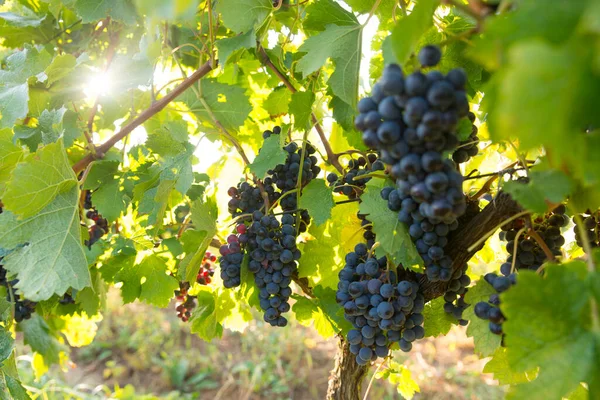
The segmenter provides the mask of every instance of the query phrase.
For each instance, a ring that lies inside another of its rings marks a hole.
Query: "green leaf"
[[[256,26],[261,26],[272,10],[273,6],[270,0],[219,0],[216,10],[220,13],[226,27],[237,33],[252,31]]]
[[[168,121],[159,128],[149,133],[146,145],[150,150],[162,156],[173,156],[186,151],[185,142],[186,144],[188,140],[187,123],[184,121]]]
[[[320,0],[306,7],[307,15],[303,23],[304,29],[318,31],[322,31],[326,29],[326,26],[332,24],[340,26],[357,26],[359,23],[355,16],[350,12],[345,10],[337,3],[331,0]]]
[[[24,44],[39,43],[43,43],[56,34],[55,20],[47,15],[41,16],[32,12],[28,12],[29,8],[21,7],[18,14],[10,12],[4,12],[0,13],[0,36],[4,38],[3,47],[14,48],[22,47]]]
[[[574,188],[573,182],[571,178],[561,171],[555,170],[540,171],[536,170],[529,173],[529,183],[523,183],[515,181],[506,182],[503,187],[503,190],[509,193],[513,199],[525,208],[536,213],[543,214],[548,210],[548,205],[562,203],[572,192]]]
[[[324,179],[314,179],[302,189],[302,194],[300,198],[299,208],[307,210],[317,226],[323,224],[331,217],[332,209],[335,205],[332,189],[328,186]]]
[[[474,313],[474,307],[478,302],[483,301],[487,302],[490,295],[496,293],[492,286],[487,283],[484,279],[480,279],[474,286],[470,287],[465,296],[465,302],[470,305],[463,311],[463,318],[470,321],[467,330],[467,336],[473,337],[476,353],[483,357],[487,357],[492,355],[500,345],[502,339],[500,335],[493,334],[489,329],[489,321],[478,318]]]
[[[349,26],[328,25],[324,31],[314,36],[309,37],[297,51],[307,53],[297,62],[297,70],[302,73],[304,77],[320,69],[326,62],[328,58],[332,58],[335,64],[335,69],[328,81],[331,91],[344,102],[355,108],[357,100],[362,38],[362,27],[358,24]]]
[[[22,160],[25,155],[25,153],[21,147],[13,144],[12,139],[12,133],[10,129],[2,129],[0,132],[0,197],[4,191],[6,183],[9,181],[11,173],[17,164]]]
[[[291,95],[291,100],[289,104],[289,111],[294,117],[294,121],[296,125],[299,129],[307,129],[309,125],[309,121],[311,120],[312,108],[313,104],[315,100],[315,94],[311,92],[305,91],[307,92],[297,92]]]
[[[20,221],[10,212],[0,213],[0,248],[16,249],[3,259],[4,267],[11,273],[16,273],[20,282],[15,286],[23,293],[25,298],[35,301],[46,300],[54,294],[62,295],[71,287],[79,290],[91,284],[85,254],[82,247],[79,220],[79,189],[74,185],[69,191],[59,195],[37,215]]]
[[[340,308],[335,302],[335,291],[330,288],[324,289],[316,286],[315,290],[316,298],[312,299],[301,296],[295,296],[296,303],[291,307],[299,323],[306,326],[313,326],[322,337],[328,339],[341,331],[343,326],[348,324],[342,317],[334,318]]]
[[[217,48],[221,67],[225,67],[229,59],[240,50],[251,49],[256,46],[256,38],[253,30],[248,30],[247,32],[231,38],[224,38],[216,41],[215,44]]]
[[[77,59],[73,55],[69,54],[62,54],[64,55],[59,55],[54,58],[49,66],[46,68],[45,73],[47,76],[47,86],[50,86],[54,83],[68,76],[75,68],[77,64]]]
[[[51,329],[45,320],[37,314],[33,314],[31,318],[23,321],[19,324],[19,328],[23,331],[23,335],[24,343],[30,346],[32,350],[42,355],[46,364],[51,364],[58,363],[59,361],[60,352],[64,350],[63,345],[59,343]]]
[[[121,270],[115,277],[116,280],[123,282],[122,292],[123,296],[123,302],[128,303],[132,302],[137,298],[148,303],[162,308],[167,307],[174,293],[179,287],[178,281],[172,276],[167,274],[167,266],[165,260],[155,255],[150,255],[131,268]]]
[[[586,265],[584,261],[572,261],[567,264],[546,266],[544,278],[532,271],[521,271],[516,285],[501,295],[501,309],[506,318],[503,327],[510,366],[514,371],[526,372],[539,367],[538,375],[535,380],[512,387],[508,398],[548,399],[561,397],[576,389],[580,382],[594,382],[599,377],[596,373],[600,354],[598,350],[600,342],[589,321],[591,293],[590,289],[586,284]]]
[[[208,290],[202,290],[197,295],[198,306],[193,312],[190,320],[191,328],[191,332],[199,335],[203,340],[210,341],[217,337],[221,337],[223,333],[223,328],[222,323],[231,313],[235,306],[235,304],[230,295],[229,291],[220,290],[212,293]]]
[[[263,103],[263,107],[269,114],[271,118],[272,118],[287,114],[290,104],[292,93],[284,86],[279,86],[272,91],[267,98]]]
[[[445,303],[443,297],[439,297],[426,304],[423,312],[425,335],[427,337],[437,337],[441,335],[446,335],[457,321],[451,314],[445,312],[443,307]]]
[[[494,375],[494,379],[498,380],[501,385],[510,385],[524,383],[528,381],[528,374],[524,372],[516,372],[511,369],[508,363],[507,353],[507,349],[503,347],[498,347],[493,356],[485,366],[483,370],[484,373],[491,373]],[[531,371],[531,376],[535,376],[535,371]]]
[[[308,278],[311,287],[320,286],[327,288],[337,289],[339,271],[343,267],[345,255],[353,250],[355,245],[362,241],[362,229],[360,220],[356,216],[359,206],[355,203],[345,203],[333,208],[331,218],[325,223],[319,226],[312,223],[309,227],[310,238],[301,246],[302,255],[299,261],[298,273],[300,278]]]
[[[75,3],[75,11],[81,16],[83,23],[89,23],[96,22],[107,17],[130,24],[136,23],[136,14],[134,4],[129,0],[77,0]]]
[[[215,198],[209,196],[204,203],[199,199],[192,204],[191,209],[192,222],[196,230],[194,234],[194,249],[192,252],[186,242],[189,240],[183,241],[186,245],[184,248],[187,254],[180,264],[180,274],[184,277],[184,281],[195,282],[207,249],[218,230],[216,224],[218,216],[218,211]]]
[[[71,145],[73,141],[73,136],[77,137],[81,132],[72,119],[73,116],[78,116],[73,112],[67,113],[66,108],[62,107],[60,109],[54,110],[43,110],[38,118],[38,126],[34,128],[23,126],[19,126],[15,127],[15,137],[28,146],[31,151],[36,151],[39,144],[48,144],[56,142],[66,133],[63,122],[66,115],[72,120],[66,122],[68,125]]]
[[[210,112],[202,103],[193,90],[186,91],[180,98],[200,120],[212,126],[214,122],[211,116],[211,112],[215,117],[225,128],[234,130],[243,125],[252,108],[244,89],[238,86],[234,86],[220,83],[213,79],[202,79],[200,82],[202,96],[208,105]]]
[[[248,165],[249,170],[260,179],[262,179],[266,176],[267,172],[279,164],[285,163],[288,154],[282,147],[280,141],[280,135],[272,135],[263,141],[263,145],[258,154],[250,165]]]
[[[70,165],[61,140],[60,142],[47,145],[36,153],[28,156],[22,162],[18,163],[12,172],[11,179],[6,185],[6,189],[2,200],[6,209],[22,217],[26,218],[34,215],[50,204],[55,199],[57,195],[70,189],[77,183],[77,179]]]
[[[31,399],[26,390],[18,379],[12,376],[5,371],[0,369],[0,400],[29,400]]]
[[[388,255],[390,260],[396,265],[402,264],[405,269],[410,269],[421,271],[423,262],[408,232],[408,227],[399,221],[397,213],[389,210],[386,201],[382,199],[380,195],[381,189],[387,185],[387,181],[383,179],[372,179],[366,184],[366,189],[361,197],[360,214],[367,214],[367,218],[373,225],[373,231],[377,236],[377,240],[381,245],[375,250],[378,257]]]
[[[6,331],[4,327],[0,327],[0,365],[9,358],[13,350],[14,346],[14,340],[10,332]]]
[[[17,119],[24,118],[27,114],[28,110],[29,90],[28,78],[35,76],[40,80],[47,78],[43,72],[50,63],[52,58],[50,54],[45,50],[38,50],[30,46],[26,46],[23,50],[14,53],[7,57],[6,62],[6,69],[0,70],[0,117],[0,128],[7,127],[12,127]]]
[[[390,360],[389,367],[376,373],[375,377],[378,379],[387,379],[392,384],[396,386],[398,393],[400,393],[403,398],[409,400],[413,398],[416,393],[420,392],[420,389],[418,385],[414,380],[410,371],[407,367],[396,362]]]
[[[401,19],[396,25],[391,34],[391,40],[392,46],[396,59],[400,64],[404,64],[408,59],[422,36],[433,24],[433,14],[439,3],[439,0],[422,0],[416,3],[411,13],[407,16]]]
[[[94,206],[101,215],[110,222],[116,220],[127,208],[127,203],[125,199],[125,195],[121,190],[121,181],[118,170],[119,161],[104,160],[102,161],[96,161],[93,163],[87,178],[84,184],[84,189],[89,189],[94,190],[93,197]]]
[[[144,15],[148,18],[155,20],[167,20],[171,21],[180,20],[184,21],[189,20],[193,20],[200,1],[198,0],[135,0],[135,4],[138,12],[140,15]]]

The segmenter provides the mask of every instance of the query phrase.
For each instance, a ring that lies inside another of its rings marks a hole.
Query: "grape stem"
[[[518,171],[521,171],[526,169],[524,168],[516,168],[512,167],[514,168],[508,168],[498,171],[489,173],[481,174],[474,176],[469,176],[464,178],[463,180],[470,180],[477,179],[485,177],[490,177],[492,176],[497,177],[501,176],[505,174],[512,174]]]
[[[368,399],[368,395],[372,386],[373,383],[376,376],[379,371],[388,360],[387,356],[378,366],[374,372],[370,380],[363,397],[363,400],[367,400]]]
[[[314,126],[325,149],[327,156],[327,162],[334,166],[340,173],[343,173],[343,168],[339,162],[339,154],[334,153],[322,127],[319,122],[314,112],[311,112],[311,118]],[[277,76],[282,82],[292,93],[296,93],[297,90],[288,77],[284,74],[273,64],[264,48],[258,42],[257,46],[259,53],[261,62]]]
[[[513,258],[511,266],[511,274],[515,271],[515,267],[517,258],[518,246],[518,240],[519,238],[527,228],[525,227],[524,227],[519,230],[515,236],[514,242],[513,253]]]
[[[388,176],[384,174],[377,173],[371,172],[373,173],[369,173],[362,175],[353,177],[353,181],[357,181],[365,179],[374,178],[388,179]]]
[[[528,233],[540,246],[544,252],[544,253],[549,261],[556,262],[556,259],[554,255],[550,250],[545,242],[535,230],[531,227],[530,227],[528,231]]]
[[[118,142],[125,138],[136,128],[141,125],[164,108],[176,98],[200,79],[207,75],[213,68],[208,61],[203,65],[174,89],[159,100],[155,102],[132,121],[123,127],[116,133],[103,143],[95,148],[95,153],[90,153],[81,159],[76,163],[72,167],[76,174],[84,170],[93,160],[103,158],[106,153]]]

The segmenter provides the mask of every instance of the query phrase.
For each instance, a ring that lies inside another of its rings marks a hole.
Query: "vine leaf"
[[[262,24],[270,14],[273,8],[271,0],[222,0],[217,3],[217,10],[221,15],[225,26],[237,33],[243,32],[247,32]]]
[[[41,355],[47,365],[51,364],[58,363],[60,358],[60,354],[64,349],[64,345],[58,341],[53,331],[44,319],[39,314],[33,314],[31,318],[23,321],[19,324],[19,328],[23,331],[24,343],[30,346],[32,350]]]
[[[359,72],[361,57],[362,27],[358,24],[341,26],[333,25],[328,25],[324,31],[308,38],[299,49],[299,52],[307,53],[298,61],[297,68],[304,77],[320,69],[330,57],[335,63],[335,69],[328,81],[331,90],[333,94],[352,107],[356,107],[358,88]]]
[[[562,202],[572,193],[574,186],[572,179],[563,172],[556,170],[550,170],[546,171],[531,171],[529,174],[529,183],[523,183],[516,181],[510,181],[505,183],[503,190],[509,193],[511,197],[528,210],[541,214],[546,212],[548,208],[548,203],[553,204],[557,204]]]
[[[313,289],[316,298],[311,299],[301,296],[294,296],[296,303],[291,307],[298,321],[305,326],[313,326],[323,338],[329,338],[343,330],[350,330],[349,324],[340,313],[342,309],[335,303],[335,291],[330,288],[323,288],[318,286]]]
[[[333,207],[335,206],[332,189],[327,185],[324,179],[313,179],[310,183],[303,188],[301,198],[300,196],[299,208],[306,209],[312,218],[313,222],[318,226],[326,222],[331,216]]]
[[[21,147],[13,144],[12,139],[13,134],[11,130],[7,128],[0,130],[0,197],[4,191],[6,183],[9,181],[11,173],[17,164],[21,161],[25,154]]]
[[[216,223],[218,216],[218,211],[215,198],[210,197],[204,202],[198,200],[193,203],[191,207],[191,218],[195,228],[192,234],[186,235],[186,242],[191,238],[194,243],[194,250],[190,252],[189,244],[184,242],[185,244],[184,248],[187,254],[180,264],[180,274],[184,277],[184,281],[195,282],[207,249],[211,241],[218,231]]]
[[[16,125],[14,129],[15,133],[15,138],[27,145],[32,152],[36,151],[40,143],[45,145],[56,142],[60,137],[65,136],[64,142],[66,147],[72,144],[74,139],[78,136],[81,131],[77,126],[73,117],[77,117],[76,113],[67,110],[63,106],[59,109],[55,110],[43,110],[38,118],[38,125],[34,127]]]
[[[528,374],[524,372],[516,372],[511,369],[508,363],[507,353],[507,349],[503,347],[498,347],[490,361],[485,366],[483,370],[484,373],[491,373],[494,375],[494,379],[498,380],[501,385],[508,385],[524,383],[528,381]],[[533,370],[530,375],[535,377],[535,370]]]
[[[303,26],[306,30],[321,31],[325,30],[327,25],[333,24],[340,26],[357,26],[359,23],[355,16],[350,12],[345,10],[337,3],[331,0],[319,0],[307,7],[306,12],[307,16],[303,23]]]
[[[389,367],[377,373],[375,377],[378,379],[385,379],[397,387],[397,390],[403,398],[409,400],[413,398],[415,394],[420,392],[420,388],[413,378],[409,368],[403,365],[393,361],[390,361]]]
[[[291,100],[289,104],[289,109],[290,113],[294,116],[294,121],[297,126],[302,129],[307,129],[311,117],[312,109],[313,104],[315,100],[315,94],[311,92],[297,92],[291,95]]]
[[[470,287],[465,296],[465,302],[470,305],[463,311],[463,318],[470,321],[467,330],[467,336],[473,337],[476,353],[483,357],[487,357],[492,355],[500,345],[502,336],[493,334],[489,329],[489,321],[478,318],[474,313],[474,305],[481,301],[488,301],[490,295],[496,293],[492,286],[488,284],[485,280],[480,279],[474,286]]]
[[[423,0],[416,3],[411,13],[400,21],[393,30],[391,36],[391,42],[394,53],[397,60],[400,64],[404,64],[408,59],[422,36],[433,24],[433,14],[439,3],[439,0]]]
[[[0,327],[0,365],[9,358],[13,350],[14,346],[14,340],[10,332],[6,331],[4,327]]]
[[[74,70],[77,65],[77,59],[73,55],[69,54],[62,54],[64,55],[59,55],[54,58],[49,66],[45,69],[45,73],[47,77],[46,85],[49,87],[54,83],[66,77]]]
[[[78,208],[79,190],[75,185],[68,191],[59,195],[37,215],[23,220],[17,220],[16,216],[10,212],[0,213],[0,248],[15,249],[3,259],[4,267],[12,274],[16,274],[20,282],[15,286],[23,293],[24,297],[33,301],[46,300],[54,294],[63,295],[70,287],[80,290],[91,283],[85,255],[82,247]]]
[[[183,121],[169,121],[148,134],[148,138],[146,142],[146,146],[155,153],[164,157],[173,156],[186,151],[185,143],[188,141],[187,122]]]
[[[213,293],[211,288],[201,286],[200,291],[197,295],[198,306],[193,311],[190,321],[192,333],[196,334],[205,341],[210,341],[215,338],[221,337],[223,333],[223,322],[230,314],[235,307],[235,303],[228,292],[219,289]]]
[[[561,397],[576,389],[580,382],[592,382],[598,378],[600,354],[598,350],[600,341],[590,322],[590,303],[593,294],[586,281],[587,277],[586,265],[584,261],[573,261],[566,264],[546,266],[544,278],[531,271],[521,271],[516,285],[501,295],[501,309],[506,318],[503,326],[510,368],[518,372],[526,372],[539,367],[537,378],[529,382],[513,386],[509,394],[509,398],[547,399]]]
[[[29,400],[31,399],[26,390],[19,381],[17,377],[12,376],[6,371],[3,368],[0,372],[0,398],[4,399],[19,400]]]
[[[453,325],[458,321],[450,314],[445,312],[443,308],[445,302],[443,297],[439,297],[426,304],[423,312],[425,335],[427,337],[435,337],[448,334]]]
[[[366,184],[366,189],[361,197],[360,214],[367,214],[367,218],[373,225],[373,231],[377,236],[377,241],[381,244],[376,250],[376,255],[379,257],[387,255],[395,265],[401,264],[404,268],[418,271],[422,271],[423,267],[423,262],[408,232],[408,228],[398,220],[398,214],[388,209],[386,201],[381,198],[380,193],[381,189],[385,186],[387,181],[383,179],[372,179]]]
[[[77,0],[74,6],[76,11],[82,19],[84,23],[96,22],[108,16],[116,20],[122,21],[128,24],[135,24],[136,20],[136,12],[133,3],[129,0]]]
[[[338,274],[343,266],[343,261],[347,253],[353,251],[355,245],[362,240],[362,233],[361,222],[356,216],[358,209],[357,203],[345,203],[333,208],[331,218],[325,223],[319,226],[311,224],[308,232],[311,236],[301,248],[302,256],[299,261],[298,273],[300,278],[306,277],[309,281],[311,288],[319,285],[325,288],[337,289],[338,279]]]
[[[218,82],[214,79],[202,79],[199,83],[202,95],[210,110],[207,109],[197,95],[193,90],[189,90],[183,93],[180,98],[200,120],[212,126],[215,123],[210,113],[222,124],[225,129],[230,129],[234,130],[243,125],[252,108],[244,88]]]
[[[215,42],[218,52],[221,67],[224,68],[228,61],[233,55],[237,54],[239,50],[255,48],[256,44],[256,38],[254,30],[248,30],[247,32],[231,38],[226,38],[218,40]]]
[[[8,12],[2,12],[0,15],[0,36],[4,38],[3,45],[7,48],[17,48],[34,41],[38,43],[43,42],[55,35],[57,31],[54,20],[46,15],[41,16],[36,14],[24,15]],[[24,14],[28,9],[23,7],[20,11]]]
[[[118,170],[119,161],[107,160],[102,161],[97,161],[93,163],[88,176],[84,184],[84,189],[90,189],[94,190],[93,197],[93,203],[95,208],[103,217],[109,221],[115,221],[127,208],[127,204],[124,197],[124,193],[120,189],[121,183],[120,174]]]
[[[172,276],[167,274],[167,266],[165,260],[155,255],[151,255],[146,257],[139,263],[130,268],[121,270],[115,277],[116,281],[123,282],[122,293],[124,303],[130,303],[139,298],[141,300],[153,305],[163,308],[167,306],[174,293],[179,287],[178,281]],[[141,284],[142,279],[146,280]]]
[[[280,140],[280,135],[272,135],[264,140],[263,145],[258,154],[250,165],[248,166],[250,171],[260,179],[262,179],[266,176],[267,172],[279,164],[285,163],[288,153],[282,148]]]
[[[269,114],[271,118],[287,114],[289,110],[292,93],[284,86],[280,86],[271,91],[268,96],[263,103],[263,107]]]
[[[70,165],[61,141],[50,144],[41,149],[37,153],[28,155],[22,162],[18,163],[12,172],[11,179],[6,185],[6,189],[2,200],[6,208],[21,217],[27,218],[34,215],[50,204],[58,194],[67,190],[76,185],[77,179]]]
[[[45,50],[39,50],[27,44],[24,49],[16,52],[7,57],[6,62],[7,68],[0,70],[0,114],[2,117],[0,120],[0,128],[8,127],[12,127],[17,119],[24,118],[28,111],[29,89],[28,78],[35,76],[42,81],[47,77],[42,73],[50,63],[52,59],[51,55]]]

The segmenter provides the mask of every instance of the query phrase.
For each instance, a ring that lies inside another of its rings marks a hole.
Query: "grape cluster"
[[[427,276],[430,281],[450,281],[452,277],[452,260],[445,255],[444,249],[448,232],[458,227],[457,218],[466,212],[466,200],[462,190],[463,179],[454,162],[444,157],[445,152],[454,151],[459,143],[455,131],[461,118],[469,116],[469,103],[465,92],[466,76],[462,69],[451,70],[446,76],[437,71],[425,73],[418,71],[405,77],[400,67],[391,63],[384,70],[381,80],[373,86],[371,96],[360,100],[358,107],[360,113],[355,120],[356,127],[363,132],[362,139],[367,146],[380,152],[382,162],[391,165],[390,174],[396,181],[396,188],[383,188],[382,195],[391,211],[397,211],[399,221],[408,225],[410,233],[425,263]],[[427,66],[433,66],[438,58],[431,54],[419,54],[419,59]],[[426,47],[423,52],[432,53],[431,47]]]
[[[589,245],[592,249],[600,246],[600,217],[598,212],[591,212],[591,210],[587,210],[587,212],[579,215],[581,219],[584,229],[587,234],[587,238],[589,241]],[[574,232],[577,245],[582,248],[585,248],[582,237],[580,233],[579,226],[577,225],[577,221],[574,217],[573,222],[575,223]]]
[[[351,352],[356,355],[356,362],[360,365],[364,365],[381,357],[386,357],[389,353],[389,347],[394,343],[399,343],[400,349],[407,352],[411,350],[413,341],[424,337],[423,321],[424,297],[419,292],[419,284],[404,279],[399,282],[395,272],[387,269],[387,259],[383,257],[379,259],[370,256],[368,246],[361,243],[356,245],[354,251],[347,254],[345,258],[346,265],[339,273],[339,280],[336,301],[344,310],[345,317],[354,327],[347,336]]]
[[[335,173],[331,173],[327,175],[327,180],[330,186],[332,186],[335,193],[340,193],[346,196],[350,199],[358,198],[366,186],[367,182],[371,180],[369,177],[355,180],[356,177],[360,177],[375,171],[385,171],[385,165],[380,161],[375,153],[370,153],[365,157],[360,157],[356,159],[351,159],[348,163],[344,176],[340,176]]]
[[[485,281],[493,287],[496,293],[491,294],[487,302],[478,302],[474,308],[474,312],[477,317],[485,320],[489,320],[489,328],[492,333],[500,335],[502,334],[502,323],[504,322],[505,318],[500,309],[500,301],[499,294],[507,290],[516,283],[517,274],[513,273],[508,276],[499,276],[493,273],[489,273],[484,276]]]
[[[476,156],[478,154],[478,150],[479,138],[477,134],[478,133],[478,129],[476,125],[474,125],[475,119],[475,114],[470,111],[467,115],[472,125],[472,130],[470,136],[466,139],[460,142],[457,149],[453,152],[452,157],[453,161],[457,164],[465,163],[472,157]]]
[[[220,271],[221,271],[220,275],[225,288],[231,288],[239,286],[241,283],[241,266],[244,257],[244,253],[242,249],[242,245],[247,244],[248,236],[246,233],[246,226],[242,223],[237,225],[236,230],[237,234],[232,234],[227,237],[227,243],[222,245],[219,250],[221,256],[219,259]]]
[[[462,318],[462,314],[468,305],[463,298],[468,290],[467,289],[471,282],[471,280],[466,273],[468,266],[466,263],[463,268],[455,270],[451,279],[448,284],[447,290],[444,296],[445,303],[444,308],[445,312],[451,315],[458,320],[459,324],[463,326],[467,325],[468,321]]]
[[[88,190],[85,194],[84,207],[87,211],[86,212],[86,217],[94,222],[89,228],[89,239],[85,241],[85,245],[89,248],[94,244],[108,232],[108,223],[106,219],[102,217],[94,207],[92,203],[92,192]]]
[[[218,258],[210,252],[206,251],[203,259],[202,264],[199,271],[197,275],[196,282],[201,285],[206,285],[210,284],[215,271],[214,264]]]
[[[243,182],[227,190],[231,198],[228,204],[230,215],[238,218],[235,232],[227,237],[227,243],[220,247],[221,256],[219,260],[224,287],[230,288],[241,285],[241,265],[245,254],[249,256],[248,270],[253,273],[256,285],[259,289],[260,305],[264,312],[264,320],[273,326],[287,326],[287,319],[281,315],[291,309],[288,302],[292,292],[291,287],[292,277],[297,271],[297,260],[302,256],[296,245],[297,233],[306,231],[310,222],[310,216],[306,210],[297,210],[297,196],[292,194],[285,196],[289,192],[296,189],[301,176],[302,187],[306,185],[320,173],[314,147],[307,143],[303,149],[292,142],[283,147],[288,153],[285,162],[268,171],[267,175],[261,184],[270,204],[278,202],[283,211],[280,221],[273,215],[265,212],[261,186]],[[281,134],[281,127],[276,127],[271,131],[267,130],[263,134],[264,138]]]
[[[548,258],[540,245],[532,236],[526,226],[527,222],[524,218],[520,218],[503,226],[499,237],[506,242],[506,250],[510,255],[500,268],[501,275],[490,273],[484,276],[485,281],[493,287],[496,293],[492,294],[487,302],[480,302],[475,305],[474,311],[477,317],[490,321],[489,326],[491,332],[495,334],[502,334],[502,322],[506,319],[499,308],[500,304],[499,294],[507,290],[517,282],[518,271],[522,269],[537,271]],[[565,227],[569,222],[564,205],[560,205],[552,211],[534,219],[531,227],[544,242],[554,256],[561,256],[561,246],[566,242],[561,233],[561,228]]]
[[[190,287],[189,282],[179,282],[179,290],[176,290],[175,293],[177,304],[176,309],[177,313],[177,317],[181,319],[183,322],[187,322],[190,319],[192,310],[196,307],[196,297],[188,294]]]
[[[6,299],[10,302],[14,302],[14,318],[17,323],[30,318],[35,311],[37,303],[23,298],[14,287],[19,281],[18,279],[8,280],[7,276],[8,272],[1,263],[4,258],[0,257],[0,286],[7,288],[7,294]]]
[[[248,268],[254,275],[256,285],[259,289],[260,306],[264,313],[264,320],[273,326],[278,326],[282,327],[287,325],[287,319],[281,315],[291,308],[288,302],[292,292],[290,285],[292,281],[292,277],[297,271],[296,261],[300,258],[301,254],[296,245],[296,237],[295,218],[290,214],[284,214],[281,219],[281,224],[274,215],[265,215],[259,211],[255,211],[252,217],[253,221],[248,229],[248,249],[250,256]]]
[[[528,229],[524,229],[517,239],[517,235],[526,225],[526,221],[523,217],[508,224],[505,224],[501,229],[500,238],[506,242],[506,249],[509,255],[505,263],[501,264],[500,271],[504,276],[509,276],[513,271],[512,265],[514,261],[514,269],[517,271],[523,268],[535,271],[539,269],[542,264],[547,261],[547,257],[539,243],[528,233]],[[540,237],[545,243],[554,256],[561,256],[561,246],[566,242],[561,232],[561,228],[565,227],[569,221],[568,217],[564,215],[565,211],[564,205],[561,205],[551,212],[543,216],[539,216],[533,220],[532,228]],[[516,255],[515,252],[515,240],[518,241]]]

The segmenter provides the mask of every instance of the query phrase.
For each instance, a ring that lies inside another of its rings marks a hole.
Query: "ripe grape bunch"
[[[176,307],[177,315],[184,323],[190,320],[192,310],[196,307],[196,297],[188,294],[190,287],[189,282],[179,282],[179,290],[176,290],[175,293],[177,303]]]
[[[210,284],[215,271],[215,267],[214,265],[218,258],[210,252],[206,251],[203,259],[202,264],[197,275],[196,282],[201,285],[206,285]]]
[[[468,266],[466,263],[463,268],[455,270],[451,279],[448,284],[447,290],[444,296],[445,303],[444,306],[444,311],[457,319],[460,325],[464,326],[468,325],[468,321],[462,318],[463,311],[467,308],[468,304],[466,303],[464,297],[472,280],[470,278],[466,273]]]
[[[587,210],[587,212],[579,215],[583,225],[590,248],[595,248],[600,246],[600,235],[599,237],[600,229],[600,216],[598,211],[592,213],[591,210]],[[574,231],[576,242],[578,246],[585,249],[582,236],[580,232],[579,226],[577,223],[577,219],[574,218],[573,221],[575,224]]]
[[[108,224],[107,220],[102,217],[94,207],[92,203],[92,192],[88,190],[85,194],[84,209],[88,211],[86,211],[86,217],[91,220],[92,220],[93,224],[89,229],[89,239],[85,241],[85,245],[89,248],[94,244],[108,232]]]
[[[469,104],[465,91],[466,75],[462,69],[452,70],[445,76],[438,71],[431,71],[426,74],[417,71],[405,77],[400,67],[394,63],[385,67],[381,80],[373,86],[371,96],[360,100],[358,107],[360,113],[355,120],[356,127],[363,132],[361,137],[367,146],[380,152],[382,161],[391,166],[389,170],[392,177],[396,179],[396,188],[383,188],[382,197],[387,200],[389,209],[398,212],[398,219],[409,226],[411,235],[425,263],[427,276],[430,281],[450,281],[452,277],[452,261],[445,255],[444,248],[447,243],[446,234],[458,226],[457,219],[466,211],[466,200],[462,190],[462,176],[453,161],[444,157],[445,152],[455,151],[459,142],[456,131],[460,119],[469,116]],[[441,51],[435,46],[425,46],[418,55],[423,66],[434,67],[441,57]]]
[[[361,179],[355,179],[375,171],[385,171],[385,165],[380,161],[375,153],[370,153],[365,157],[360,157],[349,161],[344,176],[339,176],[333,172],[327,175],[327,180],[335,193],[340,193],[351,199],[358,198],[366,186],[367,182],[371,180],[369,176]]]
[[[489,298],[487,302],[480,302],[475,305],[474,312],[477,317],[489,321],[489,328],[492,333],[502,335],[502,324],[506,319],[499,308],[500,304],[499,294],[508,290],[517,283],[518,270],[525,269],[538,271],[543,263],[549,260],[541,245],[531,235],[525,218],[520,218],[502,227],[500,238],[507,242],[506,247],[509,256],[500,268],[501,275],[490,273],[485,275],[484,280],[493,287],[495,291]],[[561,246],[566,242],[560,230],[569,223],[568,217],[564,215],[566,210],[564,205],[560,205],[551,212],[534,219],[531,229],[542,239],[553,256],[561,256]]]
[[[279,164],[271,170],[262,182],[262,187],[267,195],[268,203],[272,205],[279,201],[279,205],[284,211],[280,221],[272,214],[266,212],[264,208],[265,203],[260,186],[244,182],[228,190],[231,199],[228,205],[231,215],[238,218],[235,232],[227,237],[227,243],[221,246],[219,260],[224,287],[231,288],[241,285],[241,265],[246,253],[250,258],[248,269],[254,274],[255,282],[259,289],[260,305],[264,312],[264,320],[274,326],[287,326],[287,319],[281,315],[291,309],[288,302],[292,291],[290,287],[292,277],[297,271],[297,261],[301,255],[296,245],[297,232],[306,232],[311,217],[306,210],[297,210],[297,196],[292,194],[285,196],[288,192],[296,189],[300,180],[302,188],[320,173],[314,147],[308,143],[302,148],[292,142],[283,147],[288,153],[285,164]],[[264,131],[263,138],[281,134],[281,128],[276,127],[271,131]]]
[[[356,245],[354,251],[347,254],[345,258],[346,264],[339,274],[339,280],[336,296],[337,303],[344,308],[345,318],[352,323],[354,329],[350,330],[347,336],[351,352],[356,355],[356,362],[360,365],[364,365],[381,357],[387,357],[391,344],[398,343],[401,350],[407,352],[411,350],[413,341],[424,337],[423,321],[424,297],[419,292],[419,283],[403,280],[398,282],[396,272],[387,269],[387,259],[383,257],[379,259],[370,256],[368,246],[362,243]]]
[[[30,318],[35,311],[37,303],[23,298],[22,297],[14,286],[20,281],[18,279],[8,280],[7,276],[8,272],[1,263],[4,257],[0,257],[0,286],[5,287],[7,291],[6,300],[10,302],[14,302],[14,318],[17,323],[21,322]]]

